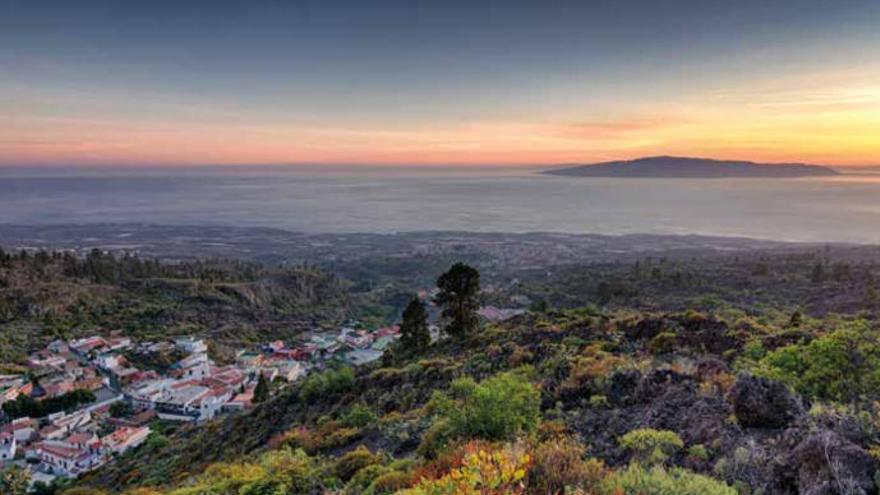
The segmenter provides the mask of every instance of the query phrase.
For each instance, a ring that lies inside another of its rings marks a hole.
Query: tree
[[[252,402],[255,403],[260,403],[266,401],[269,397],[269,385],[262,373],[260,373],[257,384],[254,390]]]
[[[427,347],[430,343],[430,335],[427,320],[428,316],[423,303],[417,297],[412,299],[404,311],[402,317],[402,322],[400,328],[401,335],[400,342],[404,349],[408,351],[418,351]]]
[[[120,401],[112,404],[109,411],[111,416],[117,418],[131,416],[134,412],[132,406],[128,403],[124,401]]]
[[[437,285],[440,291],[435,298],[435,302],[443,307],[442,317],[448,322],[445,330],[449,335],[460,336],[468,333],[477,327],[479,320],[477,314],[479,307],[477,297],[480,290],[480,276],[478,270],[463,263],[457,263],[438,278]]]

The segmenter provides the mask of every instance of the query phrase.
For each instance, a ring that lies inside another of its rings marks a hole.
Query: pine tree
[[[256,404],[266,401],[269,397],[269,385],[262,373],[259,374],[258,382],[254,390],[252,402]]]
[[[434,301],[443,307],[442,317],[448,322],[445,329],[447,334],[455,336],[464,335],[476,329],[479,321],[477,314],[479,307],[478,296],[480,289],[480,274],[476,269],[463,263],[457,263],[438,278],[437,285],[440,290]]]
[[[400,327],[401,337],[400,341],[403,348],[408,351],[418,351],[422,350],[430,344],[430,335],[427,320],[428,316],[423,303],[417,297],[412,299],[404,311],[402,317],[402,322]]]

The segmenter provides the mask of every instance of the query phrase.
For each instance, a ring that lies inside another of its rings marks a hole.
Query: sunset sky
[[[848,165],[880,165],[880,0],[512,1],[240,1],[0,0],[0,165],[164,165],[322,163],[345,164],[548,164],[598,161],[661,154]]]

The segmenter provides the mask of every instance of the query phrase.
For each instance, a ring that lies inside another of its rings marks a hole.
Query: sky
[[[191,165],[210,164],[529,165],[583,163],[665,154],[780,162],[807,162],[834,165],[880,165],[880,3],[876,0],[797,0],[435,1],[156,0],[139,2],[79,0],[0,0],[0,165]]]

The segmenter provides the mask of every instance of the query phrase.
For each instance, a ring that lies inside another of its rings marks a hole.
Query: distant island
[[[655,156],[623,161],[614,161],[585,165],[577,165],[543,171],[542,174],[576,177],[663,178],[783,178],[838,175],[838,172],[828,167],[798,163],[780,163],[766,164],[747,161],[735,161],[669,156]]]

